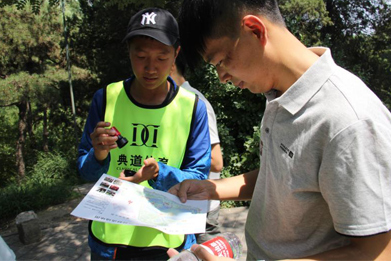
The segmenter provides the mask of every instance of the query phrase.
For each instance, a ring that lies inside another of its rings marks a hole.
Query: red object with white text
[[[237,260],[240,256],[242,251],[242,245],[239,239],[235,234],[227,232],[228,233],[223,233],[210,240],[205,242],[201,244],[207,251],[216,256],[223,257],[227,257],[232,258]],[[179,254],[169,259],[169,261],[195,261],[199,260],[197,256],[195,256],[191,251],[185,250]]]
[[[234,255],[229,242],[224,238],[224,237],[218,236],[214,238],[201,244],[204,247],[211,253],[215,255],[216,256],[220,256],[234,258]]]

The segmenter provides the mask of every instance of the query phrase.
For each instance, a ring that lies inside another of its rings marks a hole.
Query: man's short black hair
[[[180,33],[181,45],[187,61],[190,68],[194,69],[202,60],[202,55],[206,50],[205,41],[208,39],[216,39],[226,36],[232,38],[239,34],[240,26],[240,19],[245,15],[249,14],[265,16],[269,20],[284,27],[285,24],[278,7],[277,0],[184,0],[181,9],[178,19]]]

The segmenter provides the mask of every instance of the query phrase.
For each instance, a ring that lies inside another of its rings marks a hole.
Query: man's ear
[[[176,59],[181,49],[181,46],[178,46],[175,52],[175,57]]]
[[[170,72],[170,76],[172,76],[176,71],[177,70],[175,62],[174,62],[171,67]]]
[[[259,17],[252,15],[248,15],[242,18],[242,25],[243,25],[245,29],[249,30],[258,38],[262,45],[265,45],[267,40],[266,35],[267,32],[265,23]]]

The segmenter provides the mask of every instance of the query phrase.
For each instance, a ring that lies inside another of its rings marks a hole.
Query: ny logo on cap
[[[153,23],[151,24],[156,24],[155,19],[156,15],[157,14],[153,12],[150,14],[147,12],[142,15],[142,19],[141,24],[143,25],[148,24],[146,25]]]

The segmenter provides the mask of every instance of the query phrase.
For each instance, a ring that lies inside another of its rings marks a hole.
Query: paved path
[[[15,253],[17,260],[90,260],[90,253],[87,241],[87,231],[88,221],[86,220],[74,217],[69,214],[77,205],[81,199],[76,199],[66,203],[51,207],[44,211],[37,212],[42,232],[42,242],[25,245],[19,241],[16,225],[12,224],[8,229],[0,231],[0,234],[8,245]],[[247,249],[244,236],[244,226],[248,210],[245,206],[240,208],[224,209],[221,210],[219,219],[222,227],[222,231],[233,232],[241,239],[243,246],[243,254],[240,260],[245,260]],[[92,184],[86,184],[78,189],[81,194],[87,194]]]

